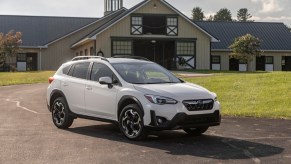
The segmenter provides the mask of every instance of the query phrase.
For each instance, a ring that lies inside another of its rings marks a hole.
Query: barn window
[[[113,55],[131,55],[132,53],[132,41],[113,41],[112,46],[112,51]]]

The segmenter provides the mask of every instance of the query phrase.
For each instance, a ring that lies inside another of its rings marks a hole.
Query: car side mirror
[[[99,83],[102,85],[111,85],[113,82],[111,77],[102,77],[100,78],[99,79]]]

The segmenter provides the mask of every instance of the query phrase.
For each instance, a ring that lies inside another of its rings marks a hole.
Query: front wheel
[[[63,97],[59,97],[53,102],[52,111],[52,119],[55,126],[61,129],[65,129],[69,128],[72,124],[74,120],[74,118],[73,117],[69,115],[69,109],[65,99]]]
[[[125,107],[124,107],[119,117],[119,126],[121,131],[125,136],[126,137],[131,140],[140,140],[145,138],[147,134],[146,130],[144,126],[143,121],[141,110],[138,105],[134,104],[131,104]]]
[[[187,128],[183,129],[184,131],[190,135],[199,136],[207,131],[209,127],[202,127],[198,128]]]

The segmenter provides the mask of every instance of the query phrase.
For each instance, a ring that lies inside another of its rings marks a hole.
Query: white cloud
[[[284,9],[279,5],[278,1],[274,0],[260,0],[262,3],[262,10],[259,11],[262,13],[269,13],[281,11]]]
[[[208,18],[211,14],[213,16],[217,13],[215,12],[209,11],[211,12],[205,13],[206,18],[207,16]]]
[[[272,17],[270,16],[265,18],[266,20],[277,21],[287,20],[291,20],[291,17],[282,16],[280,17]]]

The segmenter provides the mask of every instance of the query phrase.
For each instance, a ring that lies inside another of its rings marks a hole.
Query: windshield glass
[[[181,81],[176,77],[168,71],[162,67],[156,64],[152,63],[116,63],[118,64],[113,64],[113,66],[123,79],[129,83],[136,84],[152,84],[171,83],[181,83]]]

